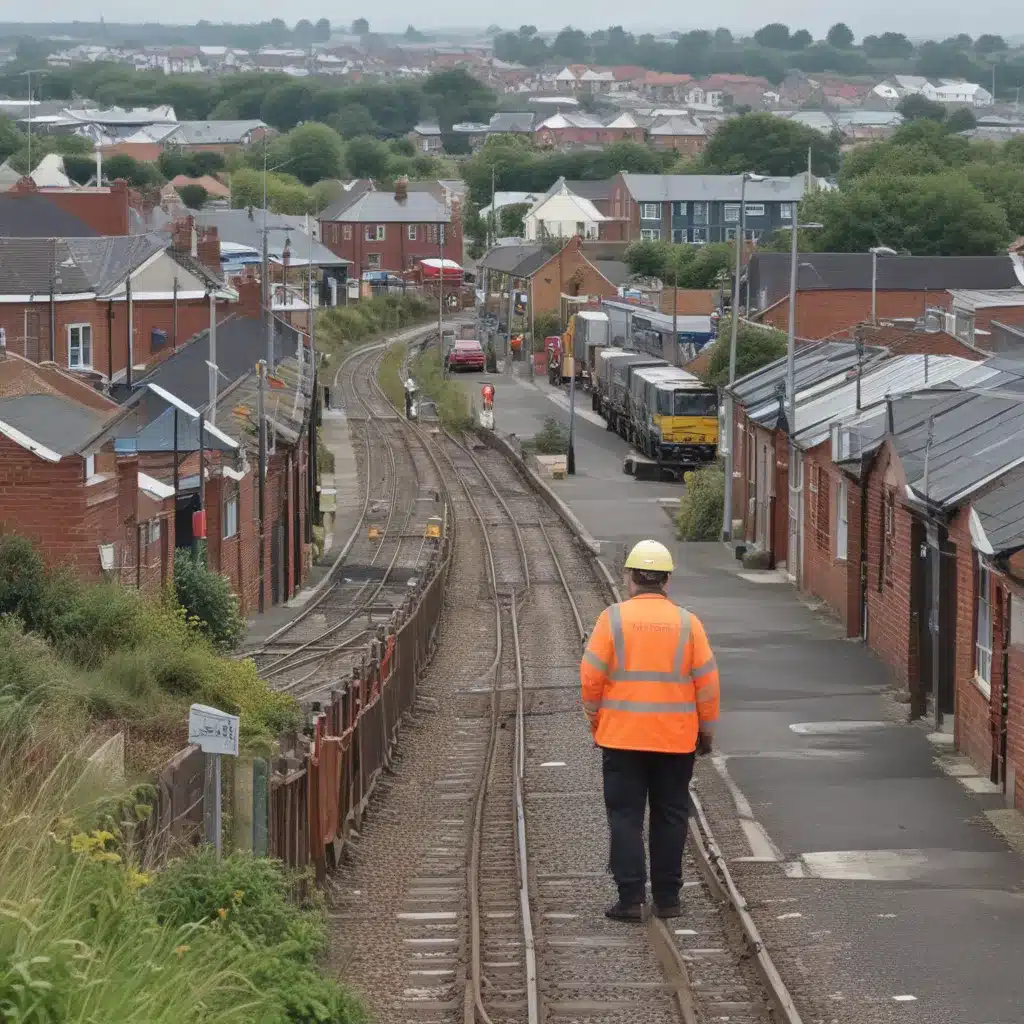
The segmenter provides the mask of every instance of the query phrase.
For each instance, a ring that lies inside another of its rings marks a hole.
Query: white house
[[[524,232],[526,240],[537,241],[547,238],[570,238],[577,234],[583,239],[597,239],[599,235],[599,224],[610,219],[599,212],[592,202],[569,191],[564,178],[560,178],[545,195],[538,200],[524,216]]]
[[[948,81],[944,80],[940,85],[934,87],[934,99],[940,102],[963,104],[978,107],[991,106],[994,102],[993,94],[976,83]]]

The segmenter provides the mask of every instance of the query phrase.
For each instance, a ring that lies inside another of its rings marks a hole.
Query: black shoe
[[[630,904],[624,903],[621,899],[605,911],[605,916],[610,919],[618,921],[640,923],[643,919],[643,904]]]
[[[660,905],[655,902],[653,912],[656,917],[664,920],[678,918],[682,916],[682,910],[680,904],[677,902],[672,904]]]

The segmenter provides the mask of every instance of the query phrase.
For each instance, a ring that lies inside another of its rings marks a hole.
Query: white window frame
[[[709,205],[707,201],[694,201],[692,212],[692,224],[699,226],[706,226],[709,222]]]
[[[738,203],[725,203],[723,210],[723,221],[726,223],[738,223],[740,220],[740,204]]]
[[[783,220],[791,221],[793,213],[793,204],[789,202],[780,203],[780,218]]]
[[[693,244],[698,245],[702,245],[708,243],[708,227],[705,225],[704,225],[693,228]]]
[[[376,225],[370,224],[365,225],[364,241],[381,241],[385,240],[386,226],[379,224]]]
[[[641,241],[659,241],[661,238],[661,229],[655,229],[643,228],[640,232]]]
[[[724,231],[724,241],[734,241],[738,236],[739,232],[739,228],[734,226],[735,227],[726,227]]]
[[[653,203],[645,202],[640,204],[640,216],[641,220],[661,220],[661,203]]]
[[[343,224],[342,227],[342,236],[344,240],[351,240],[353,236],[352,225],[350,224]]]
[[[986,697],[991,697],[992,653],[993,639],[993,623],[991,599],[991,571],[985,564],[979,554],[978,561],[977,590],[977,625],[974,656],[975,662],[975,682]]]
[[[407,235],[409,241],[416,241],[418,232],[418,226],[415,224],[407,224]]]
[[[380,270],[381,266],[381,254],[377,253],[370,254],[367,254],[367,266],[368,270]]]
[[[230,539],[238,535],[239,529],[239,495],[237,491],[227,498],[223,505],[222,539]]]
[[[764,203],[749,203],[745,203],[745,213],[746,217],[756,216],[754,217],[764,216],[765,212],[765,207]]]
[[[85,478],[87,482],[96,475],[95,460],[95,455],[93,454],[85,457]]]
[[[92,369],[91,357],[92,353],[92,325],[88,323],[67,324],[67,342],[68,368],[87,370]],[[78,339],[77,346],[80,358],[75,362],[72,357],[72,340],[73,332],[78,332]],[[82,358],[87,348],[88,359]]]
[[[846,561],[848,549],[848,496],[846,479],[842,478],[837,482],[836,493],[836,529],[835,533],[836,549],[835,556],[837,560]]]
[[[147,545],[152,545],[156,543],[160,540],[162,529],[161,518],[154,518],[147,523]]]
[[[672,241],[676,244],[685,244],[687,240],[687,232],[685,228],[672,228]]]

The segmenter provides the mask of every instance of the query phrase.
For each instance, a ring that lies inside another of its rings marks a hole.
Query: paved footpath
[[[948,745],[949,737],[930,735],[924,726],[906,724],[906,708],[892,701],[884,668],[860,642],[847,640],[828,614],[806,603],[775,573],[745,573],[723,544],[679,544],[659,498],[678,496],[681,485],[639,483],[621,472],[626,445],[591,420],[589,396],[583,394],[576,423],[577,477],[551,483],[597,541],[614,573],[628,544],[647,535],[671,544],[677,563],[670,594],[703,618],[718,658],[723,684],[723,714],[716,756],[699,765],[698,788],[726,856],[807,1023],[1023,1024],[1024,866],[1021,820]],[[497,375],[495,417],[498,431],[528,437],[551,415],[564,415],[565,398],[547,385]],[[480,377],[465,384],[479,391]]]

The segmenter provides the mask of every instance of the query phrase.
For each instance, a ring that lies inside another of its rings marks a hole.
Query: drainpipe
[[[50,343],[49,360],[55,363],[55,299],[56,277],[56,239],[52,239],[52,252],[50,281],[49,302],[50,323],[49,326]]]
[[[176,350],[178,337],[178,290],[179,282],[176,274],[173,284],[173,305],[172,334],[172,350]]]
[[[113,366],[113,329],[114,313],[112,300],[108,300],[107,315],[108,337],[108,382],[112,382],[113,375],[114,371]]]
[[[134,356],[133,331],[133,310],[131,292],[130,275],[126,280],[127,359],[126,378],[126,383],[130,389],[133,383],[133,360]]]

